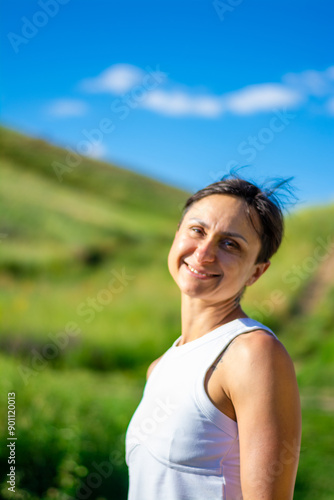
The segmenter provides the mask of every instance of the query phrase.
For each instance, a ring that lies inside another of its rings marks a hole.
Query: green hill
[[[1,161],[0,210],[0,301],[1,334],[0,338],[1,394],[16,392],[17,408],[17,497],[7,491],[8,455],[3,447],[0,452],[1,494],[5,498],[62,499],[83,497],[86,488],[91,499],[126,499],[127,473],[124,461],[124,433],[130,417],[140,398],[147,365],[167,349],[179,334],[179,294],[168,274],[166,263],[168,252],[187,193],[109,164],[81,157],[69,157],[67,151],[2,128],[0,132]],[[266,274],[245,296],[245,308],[249,314],[272,327],[276,331],[291,354],[296,366],[303,402],[304,436],[295,498],[327,500],[334,486],[330,471],[333,466],[334,374],[333,280],[334,276],[334,205],[300,211],[288,217],[284,244]],[[103,460],[110,465],[108,474],[96,488],[89,479]],[[7,436],[6,418],[1,418],[0,431]],[[5,395],[1,407],[1,415],[6,415]]]

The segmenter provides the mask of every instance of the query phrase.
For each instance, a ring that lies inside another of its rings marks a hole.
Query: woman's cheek
[[[175,274],[177,271],[180,265],[180,261],[182,256],[182,245],[180,248],[180,239],[177,233],[172,244],[168,257],[168,265],[169,271],[173,278],[175,279]]]

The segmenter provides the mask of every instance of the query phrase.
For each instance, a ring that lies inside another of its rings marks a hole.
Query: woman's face
[[[234,296],[245,287],[255,282],[269,266],[269,263],[255,264],[261,245],[260,240],[247,214],[245,202],[240,198],[235,196],[214,194],[206,197],[194,203],[187,212],[175,236],[168,258],[168,264],[171,275],[179,287],[182,293],[214,303],[218,303]],[[251,215],[254,223],[261,227],[256,213]]]

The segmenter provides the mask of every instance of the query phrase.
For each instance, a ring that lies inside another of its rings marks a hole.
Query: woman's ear
[[[271,263],[272,262],[268,261],[263,263],[257,264],[255,265],[255,269],[253,273],[250,278],[246,281],[245,286],[250,286],[256,282],[264,273],[269,267]]]

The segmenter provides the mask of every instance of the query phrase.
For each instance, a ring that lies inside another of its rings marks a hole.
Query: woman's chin
[[[205,290],[204,292],[202,285],[201,287],[201,283],[194,283],[184,282],[182,279],[178,284],[178,286],[181,292],[182,293],[189,296],[194,297],[199,297],[203,295],[205,295]]]
[[[190,297],[202,299],[200,298],[208,298],[214,294],[216,296],[215,290],[210,287],[206,285],[200,280],[192,282],[192,283],[187,280],[179,280],[178,286],[182,294],[184,294]]]

